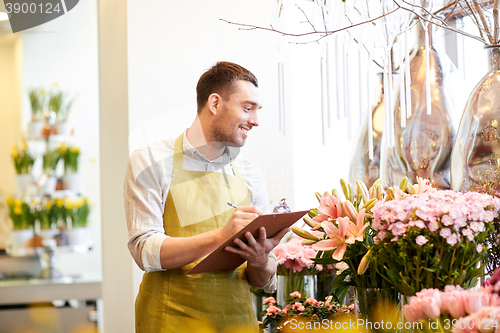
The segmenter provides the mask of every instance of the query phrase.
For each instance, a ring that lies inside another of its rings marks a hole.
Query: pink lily
[[[352,234],[356,241],[362,242],[364,237],[364,232],[369,225],[369,223],[364,223],[365,215],[365,208],[364,208],[358,213],[357,218],[357,222],[355,225],[353,222],[349,221],[349,230],[351,234]]]
[[[341,261],[344,255],[347,248],[347,244],[352,244],[355,242],[355,238],[349,231],[349,217],[337,217],[338,228],[334,223],[330,222],[322,222],[321,225],[327,234],[330,239],[321,241],[313,244],[313,248],[318,251],[324,251],[335,250],[332,256],[332,258],[336,260]]]
[[[322,214],[320,215],[326,215],[334,219],[338,217],[344,216],[341,204],[339,199],[336,197],[332,195],[327,192],[326,191],[320,199],[320,205],[318,209]]]

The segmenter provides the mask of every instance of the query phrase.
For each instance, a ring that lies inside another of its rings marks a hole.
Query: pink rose
[[[309,297],[305,302],[307,304],[309,304],[313,306],[318,306],[319,302],[315,299],[313,297]]]
[[[269,297],[265,299],[264,299],[263,303],[266,304],[271,304],[269,305],[276,304],[276,299],[273,297]]]
[[[293,305],[293,309],[301,312],[304,311],[305,307],[299,302],[297,302]]]
[[[276,315],[276,314],[280,313],[281,310],[275,306],[273,305],[272,305],[268,307],[266,312],[268,316]]]
[[[291,293],[290,292],[290,297],[295,298],[301,299],[300,298],[302,297],[300,293],[301,292],[295,291]]]

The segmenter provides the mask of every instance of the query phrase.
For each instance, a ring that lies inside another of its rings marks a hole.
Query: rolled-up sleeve
[[[138,266],[146,272],[162,270],[160,259],[160,251],[163,241],[168,237],[165,233],[163,226],[163,211],[164,207],[161,183],[156,168],[148,148],[141,148],[133,153],[130,158],[127,169],[124,185],[124,199],[127,223],[129,235],[128,247],[131,254]]]

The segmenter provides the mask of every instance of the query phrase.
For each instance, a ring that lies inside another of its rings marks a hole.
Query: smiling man
[[[133,153],[130,159],[125,180],[124,195],[129,233],[129,249],[138,266],[145,271],[136,303],[136,332],[180,332],[207,325],[219,332],[226,329],[241,327],[257,330],[256,316],[253,310],[249,285],[262,288],[268,292],[274,291],[276,282],[276,259],[271,252],[288,230],[284,229],[276,237],[267,239],[264,227],[257,240],[247,233],[247,244],[237,240],[234,247],[225,249],[243,257],[247,262],[235,270],[189,275],[185,274],[207,255],[261,214],[269,211],[269,201],[263,176],[257,168],[237,154],[254,128],[259,125],[257,113],[260,108],[257,79],[250,71],[234,63],[219,62],[200,77],[197,87],[198,114],[191,127],[176,139],[161,141],[139,149]],[[239,208],[228,207],[227,202],[235,203]]]

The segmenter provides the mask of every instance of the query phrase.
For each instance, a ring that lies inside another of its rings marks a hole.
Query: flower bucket
[[[365,324],[357,328],[362,332],[376,332],[389,331],[395,328],[400,320],[399,309],[399,294],[391,288],[368,288],[354,287],[354,309],[357,322],[362,322]],[[391,328],[387,327],[390,323]],[[383,322],[385,324],[382,328]]]
[[[75,193],[76,194],[78,194],[82,192],[82,182],[81,175],[78,173],[68,173],[63,176],[63,180],[65,184],[65,188]]]
[[[7,251],[10,255],[17,256],[27,255],[27,248],[28,242],[33,238],[34,234],[33,229],[26,229],[24,230],[12,230],[9,235],[9,238],[7,242]]]
[[[16,177],[16,195],[17,197],[21,197],[27,194],[27,192],[30,186],[33,182],[33,176],[30,174],[17,174]]]
[[[289,299],[292,292],[298,291],[302,297],[311,297],[316,298],[315,292],[316,288],[316,282],[315,275],[291,274],[293,275],[277,275],[277,300],[278,304],[286,304]]]
[[[31,139],[40,139],[42,131],[45,125],[46,124],[42,121],[37,121],[35,122],[31,122],[28,126],[28,131],[30,140]]]
[[[71,129],[69,125],[66,121],[64,121],[56,124],[57,133],[60,135],[69,136],[71,132]]]
[[[68,245],[81,247],[87,249],[92,246],[92,230],[88,227],[84,227],[80,228],[75,228],[71,230],[68,230]]]

